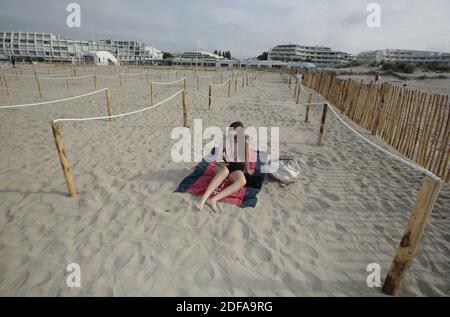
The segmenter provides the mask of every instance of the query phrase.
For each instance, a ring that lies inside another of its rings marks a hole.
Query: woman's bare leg
[[[221,201],[221,200],[226,198],[239,191],[246,185],[246,180],[243,172],[241,171],[236,171],[232,173],[231,173],[228,178],[228,179],[233,183],[217,195],[211,199],[207,200],[207,204],[216,212],[220,212],[217,206],[217,202]]]
[[[202,211],[208,199],[215,190],[226,180],[229,175],[229,171],[227,167],[223,164],[218,163],[216,166],[215,171],[216,175],[210,183],[207,189],[203,195],[199,203],[197,204],[197,208],[201,211]]]

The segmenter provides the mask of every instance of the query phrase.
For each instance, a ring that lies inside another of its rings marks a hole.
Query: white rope
[[[180,83],[178,82],[182,82],[187,79],[185,78],[175,81],[171,82],[152,82],[153,85],[170,85]]]
[[[203,79],[207,79],[215,77],[215,75],[205,76],[197,75],[198,78]]]
[[[70,122],[91,121],[100,120],[113,119],[128,116],[143,112],[152,109],[161,105],[171,100],[180,94],[183,90],[178,91],[178,92],[164,100],[152,106],[141,109],[135,111],[109,116],[94,117],[82,118],[64,118],[53,120],[52,123],[63,122]]]
[[[1,106],[0,109],[4,109],[19,108],[35,106],[51,104],[56,103],[63,102],[80,98],[88,96],[104,91],[109,88],[105,88],[85,94],[67,98],[63,99],[56,100],[43,102],[28,104],[17,105],[7,106]]]
[[[53,79],[53,77],[49,77],[49,76],[54,75],[69,75],[66,73],[62,73],[46,75],[45,77],[40,77],[38,73],[37,76],[33,75],[20,75],[12,73],[4,73],[5,75],[17,77],[33,78],[38,77],[42,79],[46,79],[48,78]]]
[[[70,77],[59,78],[47,77],[38,77],[38,79],[45,80],[64,80],[68,79],[70,80],[75,79],[79,79],[93,77],[96,75],[85,75],[87,76]]]
[[[223,86],[232,80],[230,79],[228,79],[228,80],[224,82],[221,84],[211,84],[211,86],[215,87],[219,87]]]
[[[135,76],[139,76],[149,73],[147,72],[149,71],[145,72],[134,74],[121,73],[120,75],[124,76],[128,76],[130,77]]]
[[[105,78],[117,78],[119,76],[121,75],[116,75],[110,76],[112,75],[106,75],[100,74],[97,76]]]
[[[332,106],[328,103],[327,104],[330,108],[332,112],[339,120],[342,123],[348,128],[355,134],[374,147],[396,160],[428,176],[434,180],[436,181],[440,181],[442,179],[437,176],[433,174],[433,173],[422,167],[412,163],[389,151],[371,141],[370,140],[359,133],[348,124],[340,117]]]

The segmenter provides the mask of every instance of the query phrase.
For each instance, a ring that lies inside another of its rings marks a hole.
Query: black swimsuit
[[[227,157],[226,150],[224,147],[224,152],[223,159],[228,169],[230,174],[236,171],[242,171],[242,173],[245,169],[245,162],[227,162],[226,157]],[[235,161],[237,158],[236,156]]]

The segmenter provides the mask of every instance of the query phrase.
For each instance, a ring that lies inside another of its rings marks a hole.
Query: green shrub
[[[395,72],[411,74],[414,73],[414,72],[416,68],[413,64],[403,62],[389,63],[385,62],[381,64],[382,70],[386,71],[390,71],[388,70]]]

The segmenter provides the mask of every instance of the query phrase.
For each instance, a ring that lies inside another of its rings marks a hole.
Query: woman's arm
[[[244,173],[248,173],[249,171],[249,162],[250,158],[249,147],[249,136],[246,136],[245,139],[245,168]]]

